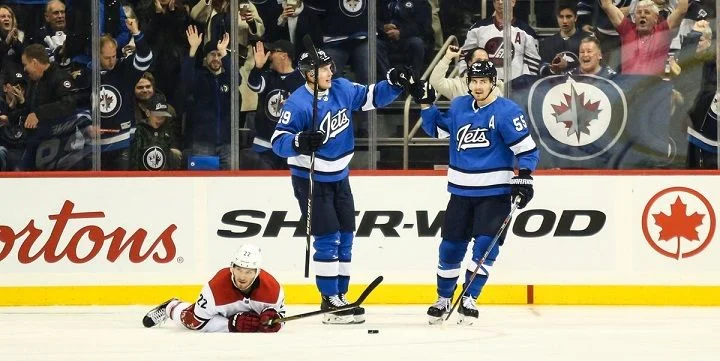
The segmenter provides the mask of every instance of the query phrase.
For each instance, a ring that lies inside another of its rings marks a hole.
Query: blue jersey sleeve
[[[296,103],[289,100],[285,104],[283,108],[271,140],[273,150],[278,156],[286,158],[300,155],[295,150],[293,145],[296,134],[306,129],[310,129],[309,123],[311,119],[307,110],[301,107]]]
[[[513,103],[506,113],[502,120],[498,125],[502,137],[505,143],[513,152],[518,161],[518,169],[524,169],[535,170],[539,159],[536,144],[532,138],[527,125],[528,118],[520,108]]]
[[[396,87],[391,85],[386,81],[380,81],[380,82],[366,86],[355,83],[349,83],[352,85],[351,98],[352,110],[356,111],[360,110],[367,111],[382,107],[394,101],[402,92],[402,88]]]
[[[434,138],[448,138],[450,133],[450,121],[451,117],[449,113],[450,110],[444,115],[434,104],[428,108],[421,111],[422,127],[425,132],[430,136]]]

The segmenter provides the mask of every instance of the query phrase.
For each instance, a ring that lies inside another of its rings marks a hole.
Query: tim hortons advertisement
[[[135,284],[165,282],[177,278],[177,273],[193,269],[195,262],[193,243],[194,220],[192,188],[189,182],[179,179],[30,179],[3,179],[4,212],[0,224],[0,271],[3,275],[2,284],[43,284],[61,279],[65,284],[130,283]],[[62,277],[47,277],[48,273],[62,274]],[[175,277],[169,277],[169,273],[176,273]]]
[[[55,284],[77,285],[88,284],[201,284],[219,268],[228,265],[231,255],[241,244],[251,242],[263,248],[264,267],[289,284],[312,284],[315,279],[303,277],[306,242],[299,209],[288,176],[262,177],[202,177],[5,179],[0,195],[4,201],[0,229],[0,285]],[[535,197],[527,208],[517,211],[493,271],[493,284],[586,284],[693,285],[718,284],[720,251],[713,240],[716,228],[715,208],[720,195],[713,176],[578,176],[538,175],[535,179]],[[445,176],[432,176],[353,176],[351,180],[356,206],[356,233],[352,267],[353,282],[366,283],[382,273],[388,283],[434,284],[440,233],[448,196]],[[62,276],[51,279],[48,272]]]

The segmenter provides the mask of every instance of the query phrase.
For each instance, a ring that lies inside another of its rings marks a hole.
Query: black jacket
[[[54,64],[50,64],[50,66],[44,73],[41,79],[37,81],[31,81],[27,92],[26,101],[28,104],[28,113],[35,113],[39,121],[39,126],[65,119],[74,113],[76,109],[76,101],[71,91],[72,87],[71,75]]]
[[[200,142],[218,145],[230,144],[231,125],[230,108],[230,74],[228,70],[230,67],[229,54],[222,59],[224,71],[216,76],[206,68],[195,69],[195,58],[187,56],[182,64],[182,80],[188,97],[192,97],[192,102],[188,105],[187,128],[187,138],[193,142]]]

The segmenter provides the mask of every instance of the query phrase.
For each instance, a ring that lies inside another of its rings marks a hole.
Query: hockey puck
[[[379,332],[379,330],[375,329],[370,329],[366,332],[369,334],[378,334]]]

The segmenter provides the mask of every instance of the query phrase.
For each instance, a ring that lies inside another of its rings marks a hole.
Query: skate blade
[[[443,316],[439,317],[429,316],[428,323],[431,325],[439,325],[443,324],[445,317]]]
[[[467,316],[460,314],[457,322],[458,325],[462,325],[469,326],[473,325],[477,318]]]
[[[361,324],[366,322],[364,315],[355,315],[353,316],[354,318],[353,323],[356,324]]]
[[[356,323],[353,315],[337,316],[338,315],[329,314],[325,314],[322,320],[323,325],[324,324],[354,324]]]

